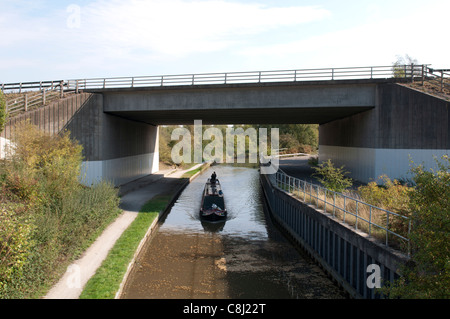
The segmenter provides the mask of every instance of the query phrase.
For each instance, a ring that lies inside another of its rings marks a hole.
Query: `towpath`
[[[90,247],[82,254],[80,258],[70,265],[60,280],[51,289],[43,299],[78,299],[82,292],[85,285],[100,266],[117,240],[134,220],[143,205],[155,196],[160,194],[175,193],[183,183],[181,177],[185,172],[196,168],[200,164],[187,170],[175,170],[171,169],[163,170],[129,183],[120,187],[121,202],[120,207],[122,211],[121,215],[111,224],[102,233]]]

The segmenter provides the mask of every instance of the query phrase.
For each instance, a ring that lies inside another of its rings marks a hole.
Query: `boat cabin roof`
[[[205,189],[205,195],[208,195],[223,196],[223,194],[221,190],[221,186],[218,180],[216,180],[213,184],[208,178]]]

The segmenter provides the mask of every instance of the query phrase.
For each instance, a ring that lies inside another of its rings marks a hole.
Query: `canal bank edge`
[[[123,278],[118,291],[117,291],[114,299],[120,299],[127,280],[135,264],[137,258],[142,250],[143,247],[148,238],[157,230],[160,220],[164,218],[167,214],[172,206],[176,201],[185,188],[206,169],[212,164],[207,162],[198,165],[186,172],[200,168],[200,170],[192,176],[186,179],[186,180],[176,191],[172,196],[171,200],[170,200],[165,208],[161,210],[158,216],[154,220],[148,229],[148,230],[144,236],[141,240],[134,254],[132,259],[129,263],[127,270]]]

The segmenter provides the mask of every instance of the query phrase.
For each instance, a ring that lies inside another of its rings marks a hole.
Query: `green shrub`
[[[22,216],[24,212],[24,206],[19,204],[0,202],[0,288],[0,297],[3,291],[7,291],[14,281],[22,275],[24,266],[27,261],[29,254],[29,250],[34,245],[30,236],[33,230],[33,225]]]
[[[370,204],[406,217],[410,217],[410,193],[413,188],[401,184],[397,179],[391,180],[387,175],[383,175],[378,178],[383,181],[382,185],[378,185],[378,183],[374,181],[365,186],[358,187],[358,193],[363,201]],[[389,215],[389,222],[390,230],[396,233],[406,237],[408,233],[409,224],[408,220],[394,215]]]
[[[60,276],[70,261],[82,252],[95,238],[120,212],[118,208],[119,200],[116,189],[108,183],[100,183],[90,188],[82,186],[78,181],[82,157],[82,147],[71,140],[68,133],[52,136],[40,131],[29,123],[22,123],[15,128],[15,134],[13,138],[14,148],[9,150],[9,159],[0,162],[0,206],[1,210],[0,221],[0,298],[21,298],[40,297],[48,286]]]
[[[6,105],[6,101],[2,91],[0,91],[0,133],[2,132],[6,121],[7,114]]]
[[[326,162],[319,164],[314,168],[316,172],[312,175],[317,176],[322,176],[317,178],[323,185],[327,189],[338,192],[342,192],[346,189],[352,186],[352,182],[350,178],[346,178],[345,175],[350,174],[344,170],[344,165],[339,168],[334,166],[334,165],[329,158]]]
[[[403,268],[403,276],[391,286],[386,288],[385,293],[393,298],[405,298],[446,299],[450,298],[450,221],[450,161],[448,156],[443,156],[442,161],[438,162],[438,170],[425,171],[422,165],[414,166],[411,170],[414,175],[413,180],[415,185],[409,194],[412,225],[410,236],[412,251],[411,262]]]

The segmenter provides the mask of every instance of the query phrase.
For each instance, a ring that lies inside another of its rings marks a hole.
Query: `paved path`
[[[313,167],[307,161],[313,156],[309,155],[303,155],[305,156],[300,156],[281,158],[279,160],[279,167],[287,174],[305,181],[316,184],[320,184],[317,179],[311,176],[315,171]]]
[[[171,192],[175,192],[182,184],[180,178],[187,170],[166,170],[158,172],[122,186],[119,191],[122,197],[120,207],[123,211],[121,215],[111,224],[110,224],[91,246],[83,253],[81,257],[68,267],[66,272],[56,285],[50,290],[44,298],[47,299],[78,299],[82,292],[85,285],[94,274],[103,261],[107,256],[109,251],[114,245],[116,241],[134,220],[141,208],[145,203],[156,195]],[[195,169],[194,167],[188,170]]]
[[[313,157],[312,155],[306,155],[302,156],[298,156],[285,158],[280,158],[279,166],[285,173],[289,175],[316,185],[322,185],[317,179],[316,177],[311,175],[316,172],[313,167],[308,163],[309,159]],[[361,186],[366,185],[366,184],[356,180],[352,180],[353,183],[351,189],[356,190]]]

